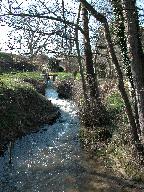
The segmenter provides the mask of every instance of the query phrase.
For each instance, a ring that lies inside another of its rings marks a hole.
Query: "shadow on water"
[[[71,101],[59,99],[56,91],[49,82],[46,92],[46,97],[48,97],[54,105],[59,106],[61,111],[61,116],[54,125],[43,125],[40,131],[26,136],[21,139],[18,139],[14,146],[12,164],[9,166],[8,160],[9,156],[7,150],[4,155],[4,156],[0,158],[0,192],[95,192],[99,192],[103,191],[110,192],[116,191],[119,192],[125,191],[134,192],[143,191],[134,186],[133,184],[112,174],[112,170],[105,168],[102,162],[90,158],[89,154],[81,149],[78,137],[78,131],[80,126],[77,114],[78,110],[73,102]]]

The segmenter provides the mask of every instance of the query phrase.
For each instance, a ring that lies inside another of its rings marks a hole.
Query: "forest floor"
[[[108,164],[106,166],[105,161],[105,159],[102,155],[101,157],[96,154],[93,156],[91,152],[89,150],[86,154],[86,152],[83,153],[83,160],[81,163],[81,167],[89,174],[84,174],[80,177],[81,181],[81,191],[94,192],[92,191],[105,192],[143,192],[144,190],[144,184],[136,181],[130,180],[129,178],[125,178],[122,174],[120,176],[117,171],[113,169],[113,167]],[[79,190],[74,191],[77,192],[79,192]]]

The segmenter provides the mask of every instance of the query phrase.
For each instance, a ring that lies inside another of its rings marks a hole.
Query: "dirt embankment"
[[[30,82],[34,85],[35,89],[30,86],[18,86],[14,88],[9,88],[5,86],[2,83],[0,86],[0,153],[2,153],[4,144],[8,143],[11,140],[15,140],[15,139],[24,135],[30,133],[39,129],[40,125],[45,124],[52,124],[59,116],[59,109],[52,105],[52,103],[41,94],[36,91],[37,90],[42,93],[44,94],[45,84],[44,80],[40,82]]]

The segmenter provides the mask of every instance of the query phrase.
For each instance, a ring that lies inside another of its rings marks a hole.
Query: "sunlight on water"
[[[45,191],[44,186],[49,183],[49,181],[45,182],[45,178],[53,177],[55,178],[51,178],[50,191],[53,191],[53,181],[65,170],[71,159],[76,156],[73,153],[79,149],[79,145],[77,141],[75,143],[70,140],[69,137],[75,137],[78,131],[79,123],[77,116],[76,107],[72,102],[58,99],[58,95],[55,89],[54,90],[51,86],[46,89],[46,95],[51,101],[55,105],[60,107],[61,111],[61,117],[56,123],[51,126],[45,125],[42,127],[40,132],[31,134],[24,137],[16,142],[13,151],[13,158],[11,168],[8,164],[8,152],[6,152],[4,157],[0,161],[1,166],[0,169],[0,177],[2,178],[0,192],[7,191],[39,191],[40,186],[43,185],[41,190]],[[35,186],[37,180],[40,185]],[[59,188],[59,179],[56,187]],[[76,150],[73,148],[76,147]]]
[[[114,192],[112,191],[122,192],[121,187],[116,183],[113,184],[113,180],[108,179],[109,173],[104,170],[101,166],[89,157],[89,155],[80,148],[80,144],[78,139],[79,121],[77,114],[78,110],[74,103],[71,101],[59,99],[56,90],[52,88],[50,82],[46,90],[46,95],[51,101],[54,105],[59,106],[61,112],[61,116],[54,125],[43,125],[39,132],[28,135],[22,138],[17,140],[14,146],[12,163],[10,166],[8,163],[8,153],[6,150],[4,157],[0,157],[0,192],[95,192],[99,192],[103,191],[108,192]]]

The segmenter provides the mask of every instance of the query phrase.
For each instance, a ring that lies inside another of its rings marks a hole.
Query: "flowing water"
[[[107,191],[105,192],[122,191],[136,192],[140,190],[134,187],[126,181],[111,174],[111,170],[104,167],[103,163],[95,159],[90,158],[89,154],[81,149],[78,137],[78,131],[80,126],[77,114],[77,108],[73,102],[71,101],[59,99],[56,91],[49,85],[46,91],[46,96],[57,106],[59,106],[61,112],[61,116],[54,125],[43,125],[39,132],[30,134],[22,138],[17,140],[12,151],[12,164],[8,163],[9,156],[7,150],[2,158],[0,156],[0,192],[94,192],[98,192]]]

